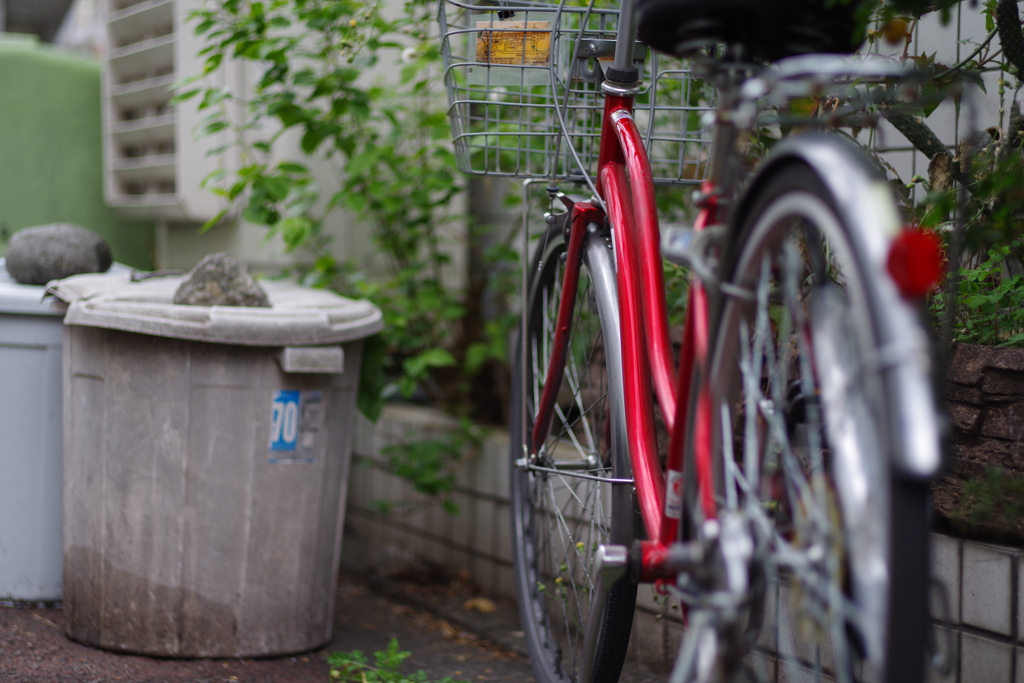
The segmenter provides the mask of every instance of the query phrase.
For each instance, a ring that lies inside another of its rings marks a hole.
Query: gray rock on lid
[[[102,237],[83,227],[66,223],[55,223],[23,229],[15,233],[9,241],[5,256],[7,269],[13,279],[22,284],[42,285],[51,281],[85,273],[107,272],[112,262],[111,248]]]
[[[191,272],[175,293],[172,303],[182,305],[215,306],[270,307],[270,303],[266,294],[244,267],[226,253],[217,253],[206,256]]]

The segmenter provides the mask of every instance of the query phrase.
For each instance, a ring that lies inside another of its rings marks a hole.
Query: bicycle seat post
[[[634,63],[634,52],[636,37],[636,0],[621,0],[620,11],[616,33],[616,44],[612,64],[606,71],[606,79],[618,86],[635,86],[639,78],[639,72]]]

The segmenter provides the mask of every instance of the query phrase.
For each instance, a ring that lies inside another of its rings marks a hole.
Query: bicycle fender
[[[840,217],[847,227],[852,250],[866,277],[872,278],[874,287],[868,288],[877,345],[874,354],[888,397],[901,410],[888,410],[891,451],[890,457],[894,472],[910,479],[922,481],[936,474],[944,464],[946,421],[939,411],[933,383],[936,373],[931,361],[930,340],[919,321],[922,314],[918,303],[906,300],[900,294],[886,266],[892,243],[905,227],[888,182],[855,144],[824,134],[806,134],[779,142],[752,180],[731,220],[730,234],[737,235],[746,215],[756,203],[764,182],[785,165],[798,164],[809,166],[826,188]]]

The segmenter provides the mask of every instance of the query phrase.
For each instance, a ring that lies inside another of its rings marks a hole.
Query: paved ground
[[[463,633],[477,638],[478,643],[506,652],[522,663],[525,679],[512,672],[511,667],[503,672],[501,681],[533,681],[526,655],[526,648],[515,603],[511,601],[491,600],[489,596],[482,596],[468,581],[448,574],[442,569],[414,562],[387,552],[359,537],[346,536],[342,574],[351,577],[357,577],[377,595],[388,598],[397,604],[409,606],[422,614],[429,614]],[[619,679],[619,683],[665,683],[668,673],[652,671],[634,662],[627,662]],[[475,609],[465,609],[471,599],[485,597],[493,603],[494,611],[483,613]],[[456,675],[441,668],[437,675]],[[418,664],[428,672],[435,671],[427,664]],[[467,680],[480,676],[480,672],[473,672]]]
[[[346,557],[340,577],[332,643],[321,650],[292,657],[255,660],[171,660],[109,653],[71,642],[62,633],[63,612],[58,609],[0,608],[0,681],[7,683],[245,683],[294,683],[329,680],[326,652],[360,650],[367,654],[384,649],[392,637],[398,639],[403,650],[413,652],[405,667],[409,672],[422,669],[433,678],[449,676],[472,683],[487,681],[532,682],[514,604],[479,594],[468,581],[436,569],[379,553],[360,539],[346,537]],[[634,666],[624,672],[622,683],[651,683],[665,679]]]

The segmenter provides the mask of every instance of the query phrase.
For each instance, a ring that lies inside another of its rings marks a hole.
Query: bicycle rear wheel
[[[928,512],[926,483],[896,476],[891,463],[895,438],[886,425],[901,423],[891,415],[906,409],[887,387],[886,363],[876,327],[879,293],[875,275],[858,260],[848,227],[824,183],[810,167],[796,163],[777,169],[757,195],[723,257],[723,293],[717,309],[709,353],[705,418],[710,427],[715,499],[720,515],[728,509],[744,520],[754,544],[750,593],[755,596],[742,629],[726,637],[707,629],[704,657],[719,658],[717,676],[728,679],[755,671],[760,679],[919,682],[925,658]],[[748,670],[733,668],[723,657],[750,652],[755,640],[762,652],[747,660]],[[917,326],[918,339],[904,340],[927,354],[927,335]],[[693,519],[700,520],[699,506],[693,502]],[[695,455],[690,450],[686,467],[692,467]],[[701,418],[691,411],[690,424]]]
[[[529,293],[524,311],[525,330],[514,365],[511,430],[511,495],[516,584],[522,623],[534,673],[541,683],[577,681],[584,664],[583,640],[594,597],[594,557],[598,544],[629,544],[633,536],[633,508],[630,485],[609,480],[629,481],[630,473],[622,413],[621,364],[618,357],[618,312],[610,241],[597,233],[588,234],[570,333],[569,353],[564,372],[557,375],[560,386],[552,425],[538,453],[529,444],[548,364],[562,289],[566,250],[562,224],[554,225],[543,236],[532,263]],[[601,618],[603,626],[593,659],[593,681],[611,683],[618,679],[629,638],[637,587],[624,577],[614,584]]]

